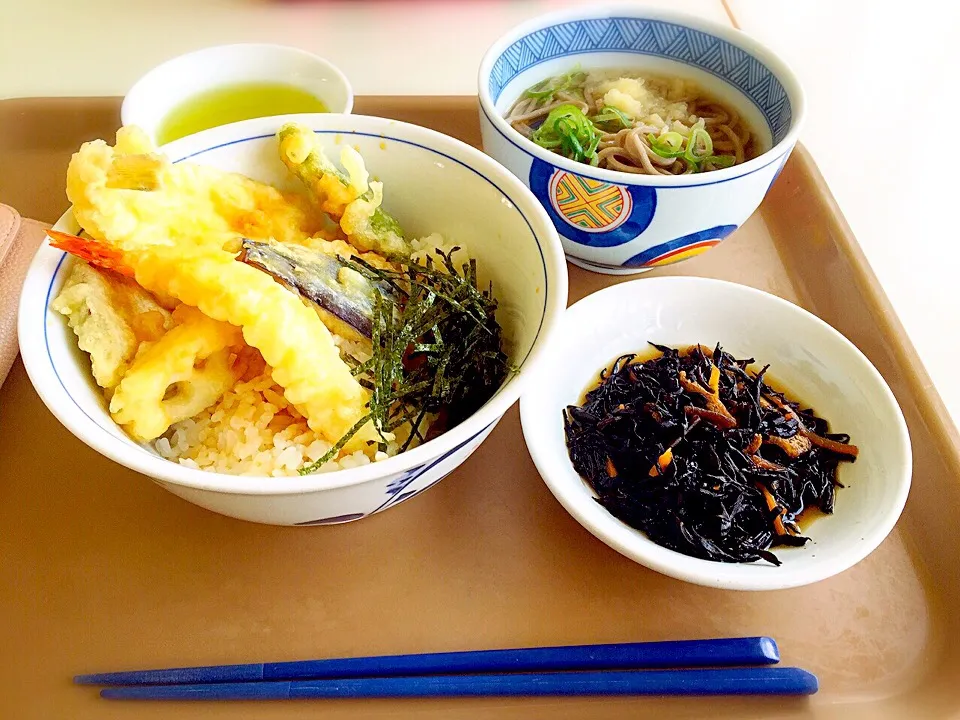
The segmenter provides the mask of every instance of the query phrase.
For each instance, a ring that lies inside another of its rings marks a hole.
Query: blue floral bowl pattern
[[[495,61],[489,77],[489,90],[495,102],[511,80],[528,69],[548,59],[586,53],[607,51],[624,52],[667,58],[708,71],[741,91],[754,102],[764,115],[775,143],[783,139],[790,127],[792,115],[789,98],[782,84],[768,67],[746,51],[718,37],[674,23],[650,19],[617,17],[603,19],[572,21],[534,31],[511,44]]]
[[[760,203],[795,145],[803,108],[802,92],[791,72],[771,53],[739,32],[696,19],[651,10],[601,7],[562,12],[536,19],[500,39],[487,53],[480,68],[481,124],[485,150],[523,180],[543,204],[560,235],[569,260],[597,272],[630,274],[691,257],[711,248],[741,225]],[[723,89],[723,95],[739,97],[738,108],[747,116],[767,151],[743,165],[702,175],[676,177],[636,175],[593,168],[566,159],[545,150],[519,135],[503,119],[503,114],[526,87],[578,64],[585,68],[634,68],[659,73],[676,72],[697,80],[709,90]]]

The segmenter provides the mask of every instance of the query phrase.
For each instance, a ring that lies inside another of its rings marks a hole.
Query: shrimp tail
[[[133,268],[125,262],[123,252],[107,243],[90,238],[85,238],[53,230],[48,230],[47,234],[51,239],[51,245],[82,259],[93,265],[103,269],[110,270],[126,277],[134,277],[135,273]]]

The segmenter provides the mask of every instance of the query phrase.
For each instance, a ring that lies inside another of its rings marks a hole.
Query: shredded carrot
[[[777,506],[776,502],[772,495],[767,488],[760,483],[756,485],[763,495],[767,505],[769,511],[773,511]]]
[[[606,466],[607,472],[609,477],[614,478],[618,476],[617,471],[611,458],[607,458]]]
[[[750,442],[744,449],[745,454],[752,455],[759,451],[762,444],[762,436],[758,434],[754,434],[754,435]]]
[[[719,396],[719,390],[720,370],[718,366],[714,364],[711,364],[710,376],[708,380],[708,386],[712,394]]]
[[[669,448],[660,455],[655,465],[650,470],[648,474],[651,477],[655,477],[663,473],[669,466],[673,458],[672,448]]]
[[[775,499],[768,489],[761,483],[756,484],[763,495],[769,511],[779,510],[778,514],[774,517],[773,521],[774,529],[778,535],[787,535],[788,533],[782,521],[781,517],[783,510],[779,508]]]
[[[779,514],[773,518],[773,523],[775,531],[778,535],[787,535],[788,533],[783,523],[781,516]]]

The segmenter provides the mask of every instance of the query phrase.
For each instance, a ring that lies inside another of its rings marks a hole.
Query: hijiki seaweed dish
[[[737,359],[720,347],[677,349],[653,344],[658,356],[643,361],[635,354],[624,355],[602,371],[598,385],[586,393],[583,403],[564,409],[567,446],[575,469],[594,489],[599,503],[618,519],[643,532],[657,544],[694,557],[723,562],[780,561],[770,548],[803,546],[808,540],[802,527],[806,512],[833,513],[840,462],[856,460],[858,449],[846,434],[829,432],[827,421],[765,382],[768,366],[752,372],[753,359]]]
[[[159,153],[139,127],[122,127],[113,148],[102,141],[86,142],[70,161],[66,190],[85,237],[50,232],[54,246],[78,256],[51,308],[64,315],[90,359],[93,378],[102,389],[113,419],[135,440],[188,467],[235,474],[284,476],[354,467],[398,454],[465,420],[495,394],[510,371],[491,283],[481,288],[476,262],[466,249],[434,235],[418,239],[406,236],[398,221],[383,208],[383,184],[370,178],[359,151],[343,144],[337,167],[310,128],[288,123],[276,134],[279,159],[304,188],[292,194],[238,174],[186,162],[175,164]]]

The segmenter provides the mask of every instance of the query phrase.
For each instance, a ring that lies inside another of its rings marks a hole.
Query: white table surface
[[[730,23],[729,11],[742,28],[774,48],[796,69],[809,94],[809,119],[801,139],[814,155],[853,230],[955,419],[960,419],[960,374],[951,370],[959,350],[960,303],[954,293],[960,282],[960,240],[954,219],[960,206],[956,176],[958,142],[952,129],[960,107],[954,87],[960,63],[960,5],[946,0],[913,0],[907,4],[878,0],[727,0],[727,9],[720,0],[655,0],[649,4],[667,6]],[[0,0],[0,13],[6,30],[0,38],[0,98],[53,95],[122,95],[141,74],[164,59],[199,47],[229,42],[277,42],[301,47],[329,58],[349,76],[358,94],[475,94],[477,65],[488,44],[517,22],[551,9],[587,3],[582,0],[359,0],[336,2],[321,0]]]

